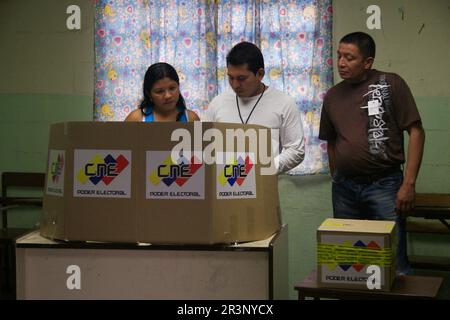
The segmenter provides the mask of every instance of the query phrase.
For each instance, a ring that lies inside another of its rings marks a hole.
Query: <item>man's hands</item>
[[[396,203],[397,214],[403,215],[407,215],[414,207],[415,195],[415,186],[404,182],[401,186],[397,194]]]

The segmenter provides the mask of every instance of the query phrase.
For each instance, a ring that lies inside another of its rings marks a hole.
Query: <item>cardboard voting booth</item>
[[[395,236],[395,222],[391,221],[355,220],[347,219],[330,219],[324,221],[317,231],[318,284],[322,287],[372,290],[376,289],[390,292],[395,276],[396,267],[395,254],[396,241]],[[376,281],[380,283],[376,287]]]
[[[262,126],[215,123],[173,123],[68,122],[51,125],[50,133],[47,176],[40,233],[45,237],[64,240],[89,241],[204,244],[252,241],[265,239],[280,229],[281,223],[276,174],[262,174],[265,166],[258,160],[261,146],[267,147],[270,155],[270,130]],[[212,155],[218,159],[213,163],[208,163]],[[245,142],[239,147],[239,140]]]

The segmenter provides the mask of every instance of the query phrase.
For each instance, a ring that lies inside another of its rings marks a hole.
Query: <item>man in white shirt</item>
[[[225,92],[215,97],[210,103],[206,115],[206,121],[252,124],[262,125],[272,129],[272,146],[277,155],[274,160],[278,173],[286,172],[300,164],[304,160],[305,146],[301,117],[293,98],[274,88],[266,86],[262,81],[265,73],[263,55],[257,46],[248,42],[241,42],[232,48],[226,57],[227,65],[227,72],[230,85],[234,92]]]

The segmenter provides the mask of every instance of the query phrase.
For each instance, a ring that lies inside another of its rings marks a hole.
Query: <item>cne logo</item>
[[[192,156],[190,160],[182,155],[174,163],[170,154],[164,161],[153,170],[148,178],[150,182],[154,185],[159,185],[162,181],[168,188],[174,183],[181,187],[201,168],[203,164],[201,162],[196,156]]]
[[[85,184],[89,181],[96,186],[101,180],[105,185],[109,185],[129,164],[129,162],[123,155],[119,155],[116,159],[110,154],[109,154],[104,158],[96,154],[92,159],[81,168],[77,174],[77,179],[80,183]]]
[[[339,267],[343,272],[352,269],[358,273],[362,271],[366,266],[374,262],[378,262],[380,265],[389,263],[390,256],[389,255],[389,251],[380,247],[375,241],[371,241],[367,244],[360,240],[353,243],[346,241],[342,243],[342,245],[333,246],[323,245],[319,245],[319,260],[325,259],[325,263],[331,271],[337,267]]]
[[[240,186],[244,183],[245,179],[248,175],[254,165],[251,161],[250,157],[248,155],[243,159],[240,155],[237,160],[231,160],[232,164],[226,164],[218,177],[219,183],[224,187],[227,183],[231,186],[235,185],[235,183]]]
[[[59,152],[56,161],[51,163],[50,170],[50,172],[51,178],[54,183],[58,183],[58,182],[63,171],[64,165],[64,155],[60,153]]]

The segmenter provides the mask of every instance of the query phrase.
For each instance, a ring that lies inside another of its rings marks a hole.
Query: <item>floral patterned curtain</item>
[[[169,1],[133,0],[97,0],[95,18],[95,120],[100,121],[121,121],[138,106],[142,98],[142,82],[146,70],[152,63],[163,61],[172,64],[179,73],[181,90],[188,107],[201,115],[212,98],[225,90],[230,90],[226,76],[225,56],[234,45],[243,40],[253,42],[261,48],[265,59],[266,75],[264,81],[267,85],[276,87],[294,97],[302,114],[307,145],[305,161],[289,173],[294,174],[309,174],[327,171],[326,144],[317,138],[319,126],[321,105],[324,94],[332,84],[332,8],[330,0],[273,1],[269,0],[205,1],[173,0]]]

